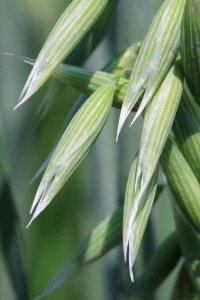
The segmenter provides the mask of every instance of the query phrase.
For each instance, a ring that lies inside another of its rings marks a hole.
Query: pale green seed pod
[[[186,0],[185,10],[182,23],[181,38],[180,48],[181,52],[182,64],[185,77],[186,80],[191,92],[195,98],[195,99],[200,105],[200,45],[200,4],[199,0]]]
[[[195,175],[190,166],[184,157],[180,150],[170,137],[168,138],[161,157],[161,162],[174,196],[177,203],[188,219],[200,233],[200,213],[199,215],[200,207],[200,186],[198,181]]]
[[[133,271],[132,268],[139,250],[140,246],[143,236],[149,217],[154,201],[156,193],[158,178],[158,169],[156,169],[143,194],[140,196],[139,189],[136,189],[136,175],[138,159],[138,156],[136,156],[131,167],[127,184],[126,190],[124,210],[123,223],[123,245],[125,261],[128,253],[129,269],[131,280],[134,281]]]
[[[140,97],[144,93],[142,101],[135,117],[133,121],[139,116],[158,88],[161,82],[165,76],[174,58],[180,42],[180,33],[182,16],[185,4],[185,0],[165,0],[156,15],[143,43],[132,72],[127,91],[121,110],[117,134],[117,137],[126,119]]]
[[[179,148],[187,161],[191,167],[196,177],[200,182],[200,108],[193,98],[188,92],[185,88],[175,120],[173,124],[173,132],[175,140]]]
[[[22,92],[20,97],[19,104],[15,107],[17,107],[23,103],[37,91],[45,82],[49,78],[53,72],[59,65],[73,50],[98,19],[108,2],[108,0],[74,0],[67,8],[60,18],[57,22],[46,41],[42,48],[30,74],[28,79]]]
[[[99,135],[107,119],[112,105],[113,97],[116,86],[116,82],[111,82],[111,83],[101,87],[95,92],[88,99],[76,114],[70,123],[63,135],[54,152],[42,179],[37,192],[30,212],[37,206],[31,221],[29,224],[41,213],[52,200],[83,159],[90,149]]]
[[[182,74],[180,66],[180,61],[179,56],[174,62],[169,70],[162,83],[149,104],[148,104],[144,113],[144,117],[141,140],[139,149],[137,170],[136,177],[136,183],[140,181],[141,191],[149,181],[156,168],[161,154],[170,131],[178,108],[182,94],[183,90],[182,81]]]
[[[72,86],[89,95],[101,86],[110,82],[110,80],[114,80],[116,75],[117,76],[121,77],[118,82],[115,93],[115,97],[113,100],[113,105],[116,107],[120,107],[127,88],[127,80],[122,78],[127,76],[127,71],[125,70],[130,70],[134,64],[137,57],[138,52],[141,46],[141,42],[136,42],[119,55],[106,65],[103,70],[107,72],[93,72],[80,68],[74,67],[63,64],[54,72],[55,76],[63,82]],[[81,106],[86,101],[87,97],[86,95],[81,95],[67,116],[61,135],[59,137],[61,136],[73,117]],[[34,176],[31,182],[33,182],[40,174],[44,172],[49,162],[56,145],[58,144],[58,140],[50,153],[38,170]],[[31,63],[31,59],[21,57],[22,60]],[[113,74],[113,75],[106,73],[109,72]]]
[[[98,45],[101,41],[106,35],[108,31],[110,25],[113,19],[113,17],[115,13],[115,9],[117,5],[118,1],[119,0],[109,0],[105,8],[97,21],[94,25],[86,35],[81,41],[67,58],[66,63],[76,65],[80,65],[84,63],[84,62]]]
[[[169,70],[164,80],[160,86],[152,100],[148,105],[145,110],[142,134],[137,161],[133,165],[130,173],[126,191],[124,217],[123,236],[124,255],[126,256],[129,248],[129,266],[131,278],[133,281],[132,267],[139,248],[139,242],[142,235],[135,224],[137,224],[138,216],[145,207],[142,203],[151,203],[151,206],[156,192],[152,190],[156,185],[156,174],[158,171],[158,162],[172,125],[180,100],[182,93],[182,78],[180,68],[180,61],[178,58]],[[147,211],[146,211],[143,223],[143,231],[145,227],[151,210],[150,204]],[[146,196],[148,199],[144,200]]]
[[[74,64],[72,65],[78,66],[82,65],[85,61],[99,44],[106,35],[113,20],[114,15],[116,6],[117,6],[118,0],[109,0],[105,8],[97,21],[94,25],[74,49],[69,56],[65,59],[65,63],[70,64]],[[43,119],[48,111],[50,110],[54,102],[57,97],[58,93],[61,93],[65,86],[60,84],[56,82],[52,82],[37,110],[37,117],[40,117],[40,119]]]
[[[118,76],[120,77],[118,81],[113,101],[113,107],[121,108],[127,89],[128,84],[128,80],[122,77],[127,77],[127,72],[129,72],[133,66],[136,60],[139,51],[141,47],[141,42],[136,42],[128,48],[120,55],[103,68],[103,71],[91,71],[87,69],[74,66],[66,64],[62,64],[53,72],[52,76],[61,82],[72,87],[85,94],[90,95],[100,87],[103,85],[107,84],[112,80]],[[31,65],[34,65],[34,60],[30,58],[21,56],[16,56],[21,60]],[[137,104],[133,109],[137,109]]]

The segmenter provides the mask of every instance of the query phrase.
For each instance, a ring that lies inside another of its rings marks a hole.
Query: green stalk
[[[151,296],[160,285],[163,282],[176,266],[181,257],[181,254],[177,237],[177,233],[172,233],[156,250],[152,257],[145,267],[143,272],[139,278],[135,282],[130,292],[128,299],[132,300],[137,299],[145,300],[146,299],[150,299]]]
[[[178,277],[175,283],[173,293],[171,299],[172,300],[178,300],[176,299],[186,300],[190,299],[191,300],[199,300],[200,298],[200,297],[198,294],[195,290],[191,282],[191,280],[188,274],[188,272],[185,264],[184,264],[181,269],[178,275]]]
[[[14,201],[11,190],[8,180],[5,179],[1,188],[0,195],[0,235],[1,249],[5,264],[14,293],[17,300],[30,300],[29,295],[27,279],[27,275],[22,255],[21,246],[19,236],[19,222]]]
[[[200,236],[199,234],[191,224],[190,224],[181,211],[178,207],[175,207],[175,213],[177,229],[177,232],[179,240],[180,246],[186,262],[186,266],[190,276],[192,283],[195,287],[199,294],[200,292]]]

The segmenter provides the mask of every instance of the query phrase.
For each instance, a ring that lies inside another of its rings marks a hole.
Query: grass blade
[[[128,299],[150,299],[155,290],[162,284],[166,278],[173,270],[176,266],[181,257],[181,254],[177,236],[178,235],[174,232],[157,248],[154,254],[145,267],[145,268],[141,275],[135,282],[133,287],[130,292]],[[178,299],[183,299],[181,298],[175,298]]]
[[[29,296],[27,281],[25,270],[21,254],[21,247],[19,238],[18,225],[18,219],[16,211],[14,204],[12,194],[9,185],[9,183],[5,180],[2,187],[0,195],[0,231],[1,247],[2,253],[4,257],[6,266],[10,277],[11,283],[15,292],[16,299],[21,300],[21,299],[28,300],[30,299]]]
[[[186,266],[184,264],[181,269],[178,275],[177,281],[175,283],[173,293],[171,299],[172,300],[178,300],[176,299],[186,300],[190,299],[191,300],[199,300],[200,298],[196,291],[195,290],[191,282],[191,280],[188,274]]]
[[[112,214],[104,219],[91,233],[78,247],[75,251],[72,256],[64,265],[58,273],[49,282],[46,287],[43,291],[36,299],[38,300],[50,294],[57,289],[62,285],[68,281],[71,277],[85,265],[92,262],[96,260],[121,243],[122,239],[122,219],[123,211],[121,207]]]
[[[16,108],[26,101],[30,97],[38,90],[51,75],[61,62],[68,56],[97,20],[100,15],[108,2],[108,0],[74,0],[67,8],[54,27],[46,41],[35,63],[27,81],[23,90],[20,96],[19,103]]]

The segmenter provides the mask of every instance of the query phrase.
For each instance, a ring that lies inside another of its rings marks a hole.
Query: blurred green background
[[[77,91],[67,88],[54,99],[52,107],[46,114],[44,118],[38,117],[38,108],[51,82],[47,83],[29,102],[14,112],[13,108],[17,103],[19,95],[30,71],[30,67],[10,56],[3,54],[8,52],[27,56],[35,58],[53,26],[70,1],[36,0],[0,0],[0,84],[2,131],[5,142],[5,148],[0,155],[5,155],[6,166],[1,175],[3,181],[5,174],[10,186],[19,221],[18,232],[21,243],[20,248],[25,269],[31,298],[37,295],[69,256],[78,244],[106,215],[115,210],[123,197],[129,169],[139,141],[141,125],[139,121],[133,128],[125,127],[117,144],[115,140],[119,112],[114,108],[99,139],[92,150],[53,202],[37,220],[26,230],[26,226],[30,219],[29,212],[33,198],[39,183],[39,178],[33,185],[28,184],[51,149],[61,129],[66,116],[78,95]],[[85,268],[78,274],[71,279],[69,283],[46,299],[78,299],[82,300],[124,299],[125,280],[129,280],[127,266],[123,262],[122,249],[120,248],[99,261]],[[103,66],[117,53],[139,39],[143,39],[156,12],[162,1],[158,0],[125,0],[121,0],[118,5],[114,20],[106,38],[86,63],[86,67],[96,70]],[[154,233],[152,237],[147,236],[144,241],[148,243],[148,257],[159,243],[172,231],[174,226],[168,192],[164,191],[160,200],[156,206],[151,217],[150,226]],[[12,300],[17,299],[5,261],[5,256],[1,240],[0,245],[0,298]],[[155,299],[169,299],[171,286],[174,281],[172,277],[165,285],[161,287]],[[141,272],[145,262],[144,255],[140,255],[136,264],[136,275]],[[9,225],[12,216],[8,213],[5,222]]]

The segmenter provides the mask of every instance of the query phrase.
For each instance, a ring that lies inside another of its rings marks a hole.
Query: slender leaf
[[[189,277],[186,266],[184,264],[181,269],[178,275],[178,277],[175,283],[173,293],[171,299],[172,300],[178,300],[176,299],[186,300],[190,299],[191,300],[198,300],[200,299],[200,295],[198,295],[194,288],[194,287],[191,282],[191,280]]]
[[[64,265],[58,273],[49,282],[43,291],[36,299],[38,300],[50,294],[57,289],[62,285],[67,282],[70,278],[86,264],[91,263],[105,254],[116,246],[121,244],[122,238],[122,219],[123,211],[121,207],[112,214],[104,219],[91,233],[78,247],[71,257]]]
[[[46,287],[43,291],[36,299],[38,300],[50,294],[61,286],[65,283],[67,283],[70,278],[83,267],[88,264],[95,261],[100,258],[108,252],[118,245],[122,243],[122,229],[123,209],[119,208],[113,213],[104,219],[80,244],[60,270],[49,282]],[[158,266],[160,261],[160,267],[164,267],[163,263],[164,257],[170,256],[171,260],[165,268],[166,275],[172,265],[172,261],[175,263],[178,258],[177,252],[178,252],[175,248],[175,234],[160,249],[156,267]],[[155,200],[157,200],[164,186],[158,186],[156,194]],[[148,270],[150,271],[153,264],[153,262],[149,264]],[[164,247],[165,251],[161,251]],[[160,279],[157,279],[160,283]],[[138,283],[138,288],[140,285]],[[154,270],[157,271],[157,268]]]
[[[181,257],[181,254],[177,237],[177,234],[174,232],[158,247],[152,257],[147,264],[144,269],[141,275],[135,282],[130,292],[130,295],[128,299],[150,299],[151,296],[155,291],[165,280],[169,274],[173,271]],[[182,299],[183,298],[178,298],[175,300]]]
[[[26,274],[24,266],[25,266],[22,258],[21,247],[19,237],[19,227],[18,229],[19,222],[14,204],[12,193],[7,180],[5,180],[0,194],[0,235],[1,243],[2,247],[1,248],[2,252],[11,282],[15,293],[16,299],[21,300],[21,299],[28,300],[30,299],[29,296]]]

